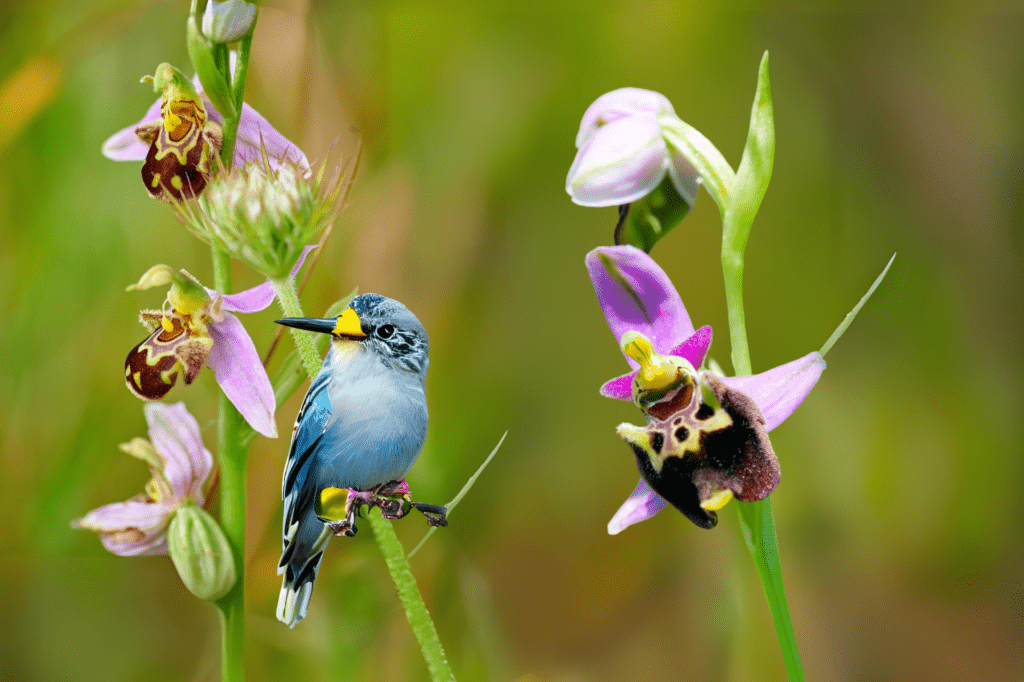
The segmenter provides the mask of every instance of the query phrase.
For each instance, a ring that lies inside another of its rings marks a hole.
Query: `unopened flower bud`
[[[231,43],[239,40],[251,31],[255,23],[258,11],[258,7],[243,0],[208,0],[202,20],[202,33],[211,41],[215,43]]]
[[[226,595],[238,580],[230,544],[218,523],[205,511],[194,504],[186,504],[179,509],[170,523],[167,538],[169,554],[185,586],[196,596],[207,601],[214,601]]]

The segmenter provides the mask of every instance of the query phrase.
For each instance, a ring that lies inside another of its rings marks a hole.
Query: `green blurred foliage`
[[[781,680],[782,665],[767,609],[729,508],[715,531],[700,531],[671,510],[611,538],[604,525],[636,483],[636,466],[613,426],[637,417],[632,407],[599,397],[597,386],[627,369],[597,307],[582,261],[587,250],[610,243],[616,211],[575,207],[563,190],[580,116],[597,95],[627,85],[659,90],[736,165],[742,150],[760,55],[770,50],[777,140],[775,171],[747,249],[746,317],[756,372],[817,349],[889,259],[900,252],[889,277],[829,357],[829,369],[802,408],[771,436],[784,470],[774,505],[795,629],[809,679],[1014,680],[1024,675],[1021,401],[1021,160],[1024,156],[1024,17],[1015,3],[925,4],[893,11],[886,3],[739,2],[719,4],[626,0],[525,8],[521,3],[282,2],[264,6],[256,31],[248,101],[316,160],[353,152],[359,129],[364,153],[357,183],[303,299],[314,315],[355,286],[401,299],[431,332],[430,436],[409,481],[418,499],[442,502],[454,495],[507,428],[510,435],[489,470],[412,563],[455,670],[462,680]],[[216,680],[219,674],[217,613],[185,591],[167,557],[118,558],[68,522],[94,507],[139,493],[148,473],[115,446],[145,433],[141,406],[122,385],[123,357],[144,336],[136,311],[159,306],[161,292],[123,292],[153,263],[168,263],[211,281],[208,252],[140,185],[139,164],[110,162],[98,153],[106,136],[138,119],[154,97],[137,79],[165,60],[187,69],[184,1],[15,2],[0,10],[0,360],[0,495],[6,504],[0,527],[0,680]],[[290,631],[275,620],[281,469],[299,395],[279,410],[280,440],[255,440],[249,474],[248,669],[250,679],[425,679],[426,672],[369,533],[331,543],[306,622]],[[652,253],[674,280],[696,325],[715,325],[714,357],[728,368],[728,337],[718,255],[721,223],[707,195]],[[177,386],[170,399],[186,401],[213,446],[216,386],[208,371],[193,387]],[[245,318],[259,348],[266,348],[275,331],[271,311]],[[427,528],[411,516],[396,528],[410,549]],[[260,278],[237,264],[237,289]]]

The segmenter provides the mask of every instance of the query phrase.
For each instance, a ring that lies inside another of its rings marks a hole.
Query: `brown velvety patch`
[[[174,351],[174,340],[182,336],[186,331],[178,325],[177,332],[168,339],[160,339],[169,335],[162,327],[158,327],[153,333],[130,351],[125,362],[125,377],[128,388],[138,397],[144,400],[159,400],[167,394],[176,382],[178,371],[174,369],[179,361]]]

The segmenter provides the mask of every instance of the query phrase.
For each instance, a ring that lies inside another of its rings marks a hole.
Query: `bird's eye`
[[[395,327],[390,324],[386,324],[377,328],[376,332],[379,337],[383,339],[391,338],[395,332]]]

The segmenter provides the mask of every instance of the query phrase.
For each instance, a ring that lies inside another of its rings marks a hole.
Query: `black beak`
[[[336,326],[337,322],[336,318],[319,319],[315,318],[286,318],[277,320],[275,322],[282,325],[299,329],[322,333],[332,333]]]

